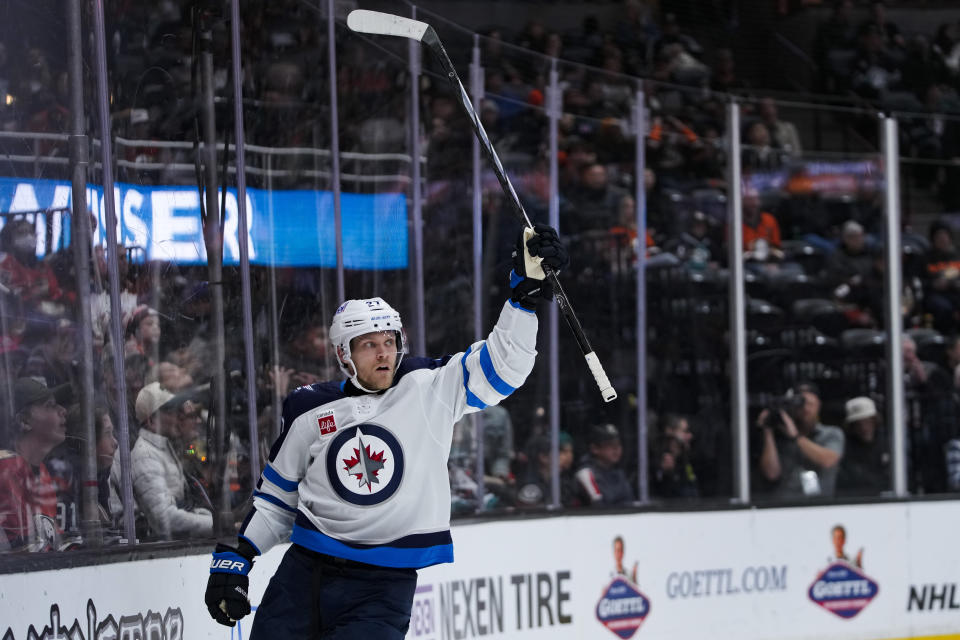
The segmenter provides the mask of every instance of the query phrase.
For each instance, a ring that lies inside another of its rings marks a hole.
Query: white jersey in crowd
[[[239,533],[261,553],[286,540],[321,553],[381,566],[419,568],[454,560],[449,525],[451,503],[447,467],[454,423],[463,415],[500,402],[525,380],[534,366],[538,322],[534,313],[507,302],[487,340],[473,344],[467,351],[440,359],[404,358],[390,389],[374,394],[358,390],[349,381],[314,384],[296,389],[284,402],[282,433],[273,447],[254,494],[254,506]]]

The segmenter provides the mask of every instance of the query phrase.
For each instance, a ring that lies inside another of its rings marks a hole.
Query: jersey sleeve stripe
[[[509,395],[516,389],[504,381],[497,373],[487,346],[485,343],[480,351],[479,358],[480,365],[485,377],[492,387],[500,394],[504,396]]]
[[[268,463],[263,470],[263,477],[282,490],[288,492],[292,492],[297,491],[298,486],[298,482],[291,481],[284,478]]]
[[[465,390],[467,405],[479,409],[484,409],[487,405],[472,392],[469,387],[469,373],[466,362],[467,357],[471,351],[472,346],[465,351],[461,359],[461,365],[462,369],[464,392]]]
[[[279,498],[270,494],[258,491],[253,494],[255,498],[259,498],[276,505],[289,512],[296,513],[297,511],[296,507],[292,507]]]

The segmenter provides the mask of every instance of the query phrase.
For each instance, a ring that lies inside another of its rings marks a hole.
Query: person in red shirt
[[[7,223],[0,232],[0,285],[22,301],[26,310],[38,308],[51,315],[59,315],[62,311],[62,303],[66,302],[64,293],[59,286],[57,279],[49,265],[39,261],[36,255],[37,247],[37,237],[33,223],[25,219],[16,219]],[[48,307],[53,303],[58,303],[56,309]]]
[[[66,432],[66,411],[62,403],[67,402],[71,392],[69,384],[49,389],[44,381],[36,378],[18,378],[14,384],[14,421],[13,451],[0,451],[0,528],[12,550],[44,551],[58,549],[61,534],[57,526],[57,486],[43,461],[53,448],[65,440]]]
[[[782,259],[780,227],[776,219],[771,213],[761,211],[759,192],[753,188],[744,189],[742,200],[743,216],[743,246],[745,259],[763,262]]]

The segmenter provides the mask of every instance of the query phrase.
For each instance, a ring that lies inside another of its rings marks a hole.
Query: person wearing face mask
[[[62,311],[62,305],[56,305],[65,298],[64,291],[60,288],[56,277],[49,265],[40,261],[37,256],[37,238],[34,224],[26,219],[17,219],[7,222],[0,232],[0,285],[0,292],[8,293],[23,303],[26,311],[39,310],[50,315],[59,315]]]

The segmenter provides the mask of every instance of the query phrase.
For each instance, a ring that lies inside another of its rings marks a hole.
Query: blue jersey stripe
[[[479,357],[481,368],[487,380],[496,391],[502,395],[509,396],[516,388],[507,383],[497,374],[486,344],[484,344],[480,352]]]
[[[297,509],[288,505],[279,498],[270,494],[258,491],[257,491],[252,495],[263,499],[280,507],[290,512],[296,513]]]
[[[315,530],[308,529],[295,524],[290,537],[291,542],[316,552],[378,566],[398,568],[422,568],[436,564],[453,562],[453,542],[422,548],[399,548],[386,545],[364,549],[357,549]]]
[[[452,543],[452,538],[449,529],[430,533],[412,534],[381,544],[368,544],[338,540],[341,543],[358,550],[378,548],[385,546],[397,548],[427,548]],[[299,511],[294,525],[309,531],[320,532],[303,511]]]
[[[469,388],[469,372],[466,365],[466,359],[470,352],[469,347],[462,357],[461,361],[463,380],[463,384],[466,396],[467,405],[483,410],[487,405],[480,400]]]
[[[535,314],[535,310],[528,309],[512,299],[508,299],[508,303],[513,307],[520,310],[531,314]]]
[[[284,491],[293,492],[297,490],[298,486],[298,482],[291,481],[284,478],[269,464],[264,467],[263,476],[269,481]]]

